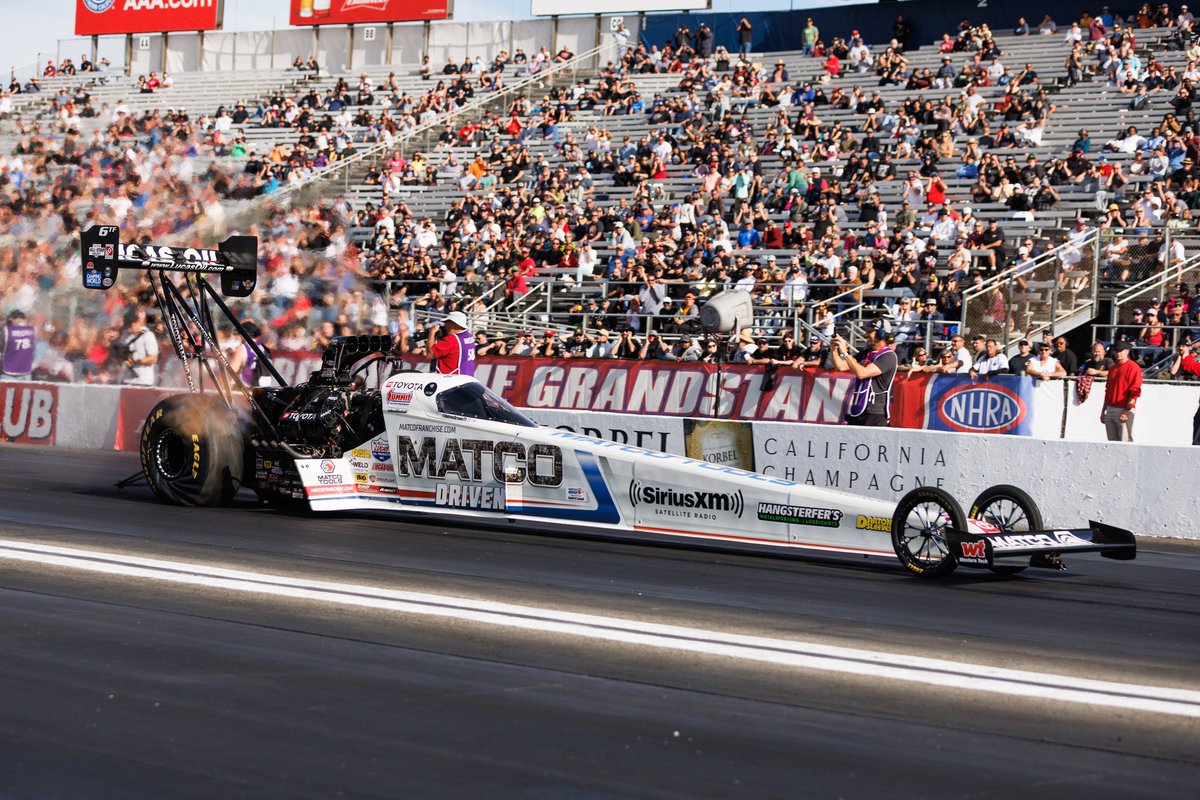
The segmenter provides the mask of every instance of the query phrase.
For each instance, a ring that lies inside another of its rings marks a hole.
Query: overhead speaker
[[[730,333],[752,325],[753,311],[750,293],[734,290],[728,290],[711,296],[700,310],[700,322],[705,331],[711,333]]]

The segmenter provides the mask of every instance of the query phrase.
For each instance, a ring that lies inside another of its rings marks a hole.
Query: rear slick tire
[[[1019,533],[1034,530],[1045,530],[1039,507],[1033,499],[1022,489],[1009,485],[996,485],[984,490],[971,504],[970,518],[980,520],[994,525],[1005,533]],[[989,569],[996,574],[1007,575],[1014,575],[1027,570],[1029,563],[992,565]]]
[[[958,566],[957,560],[950,550],[945,533],[948,528],[965,529],[966,521],[961,507],[953,497],[943,490],[933,487],[918,487],[902,497],[895,510],[892,522],[892,542],[898,559],[914,575],[924,578],[939,578],[951,574]]]
[[[220,398],[211,395],[183,394],[168,397],[157,404],[147,418],[140,441],[140,453],[143,472],[155,496],[164,501],[183,506],[215,506],[228,504],[241,486],[243,474],[243,446],[236,417]]]

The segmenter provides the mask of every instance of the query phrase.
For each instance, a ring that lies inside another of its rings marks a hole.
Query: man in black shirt
[[[885,427],[889,425],[892,384],[898,365],[897,355],[889,346],[887,334],[880,328],[870,328],[867,334],[867,350],[861,361],[850,358],[847,344],[840,335],[835,335],[831,344],[831,359],[836,370],[852,373],[856,379],[846,419],[848,425],[879,427]]]
[[[1067,340],[1060,336],[1054,340],[1054,350],[1053,355],[1059,362],[1069,376],[1073,376],[1077,374],[1079,370],[1079,360],[1077,355],[1068,348]]]
[[[1009,366],[1008,373],[1015,375],[1024,375],[1026,366],[1029,362],[1031,358],[1030,341],[1023,339],[1018,342],[1018,354],[1009,359]]]

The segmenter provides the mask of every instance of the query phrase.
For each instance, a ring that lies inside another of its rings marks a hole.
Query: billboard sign
[[[214,30],[221,27],[223,6],[222,0],[76,0],[75,34],[79,36],[180,31]]]
[[[290,0],[289,23],[294,26],[369,23],[380,23],[447,19],[449,15],[449,0]]]

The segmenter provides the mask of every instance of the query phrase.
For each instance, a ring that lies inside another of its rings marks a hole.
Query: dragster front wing
[[[1012,559],[1086,552],[1099,552],[1103,557],[1121,560],[1136,559],[1136,539],[1130,531],[1091,520],[1087,529],[1057,529],[1042,531],[1004,532],[975,532],[948,528],[946,535],[951,552],[963,566],[986,567]]]

